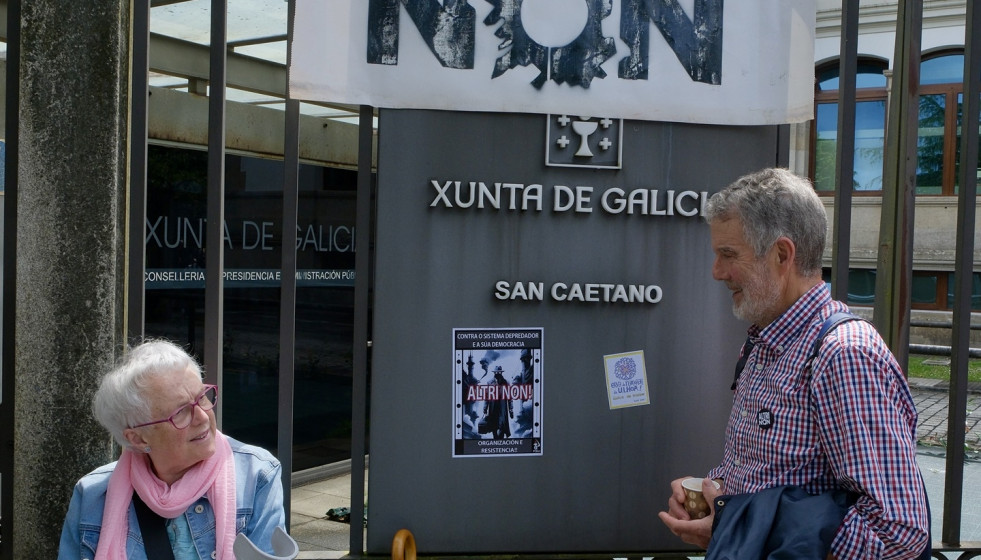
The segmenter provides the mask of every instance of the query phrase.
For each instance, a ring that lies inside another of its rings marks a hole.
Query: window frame
[[[839,67],[839,59],[834,59],[815,66],[814,118],[810,122],[808,160],[808,172],[809,178],[813,184],[816,178],[817,152],[817,120],[818,106],[822,104],[838,104],[839,98],[839,90],[818,90],[819,83],[818,78],[823,72]],[[856,103],[867,101],[884,101],[888,111],[888,79],[887,84],[883,86],[860,88],[856,87]],[[870,56],[858,56],[858,66],[872,67],[880,69],[884,73],[889,69],[887,60]],[[853,196],[881,196],[882,190],[860,190],[852,189]],[[834,196],[834,190],[819,190],[815,189],[819,196]],[[885,125],[883,131],[883,150],[885,150]]]
[[[928,95],[944,95],[945,102],[943,151],[942,158],[941,189],[940,193],[920,193],[918,184],[916,196],[956,196],[958,145],[957,105],[959,96],[963,93],[963,74],[958,81],[943,83],[919,85],[918,90],[918,99]],[[926,62],[949,56],[965,56],[964,48],[945,48],[924,53],[921,57],[921,66]],[[919,150],[916,157],[919,161]]]

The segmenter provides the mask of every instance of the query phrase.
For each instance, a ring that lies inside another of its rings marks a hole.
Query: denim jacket
[[[281,465],[277,459],[264,449],[242,443],[228,437],[234,459],[236,482],[236,533],[244,533],[260,548],[271,553],[271,536],[276,526],[285,528],[281,474]],[[79,480],[74,489],[60,539],[59,560],[93,559],[99,539],[108,482],[116,463],[112,463],[96,469]],[[215,558],[215,522],[212,508],[206,497],[201,497],[188,507],[185,513],[194,543],[200,559]],[[134,507],[131,503],[128,513],[128,533],[126,545],[126,557],[131,560],[143,560],[147,559]]]

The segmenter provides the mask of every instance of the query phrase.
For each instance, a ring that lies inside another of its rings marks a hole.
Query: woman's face
[[[138,428],[131,428],[126,431],[127,439],[140,450],[150,446],[149,457],[154,471],[160,479],[169,484],[181,478],[185,472],[199,462],[212,456],[215,451],[216,420],[213,410],[205,411],[193,405],[191,424],[183,429],[178,429],[170,422],[162,422]],[[189,368],[181,372],[150,377],[146,391],[153,420],[166,419],[178,409],[195,401],[204,390],[204,386],[198,374]]]

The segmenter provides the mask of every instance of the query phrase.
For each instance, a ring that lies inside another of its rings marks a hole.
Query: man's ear
[[[147,443],[138,429],[132,428],[128,428],[123,431],[123,435],[132,447],[142,449],[147,446]]]
[[[776,260],[779,267],[788,269],[792,267],[794,264],[796,248],[792,240],[786,237],[779,237],[774,245]]]

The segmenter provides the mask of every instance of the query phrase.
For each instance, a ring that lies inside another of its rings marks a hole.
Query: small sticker
[[[774,418],[772,412],[768,409],[761,409],[757,415],[758,426],[764,431],[769,429],[773,426]]]
[[[637,351],[603,356],[604,360],[610,409],[615,409],[634,406],[651,404],[646,375],[646,370],[643,350]]]

